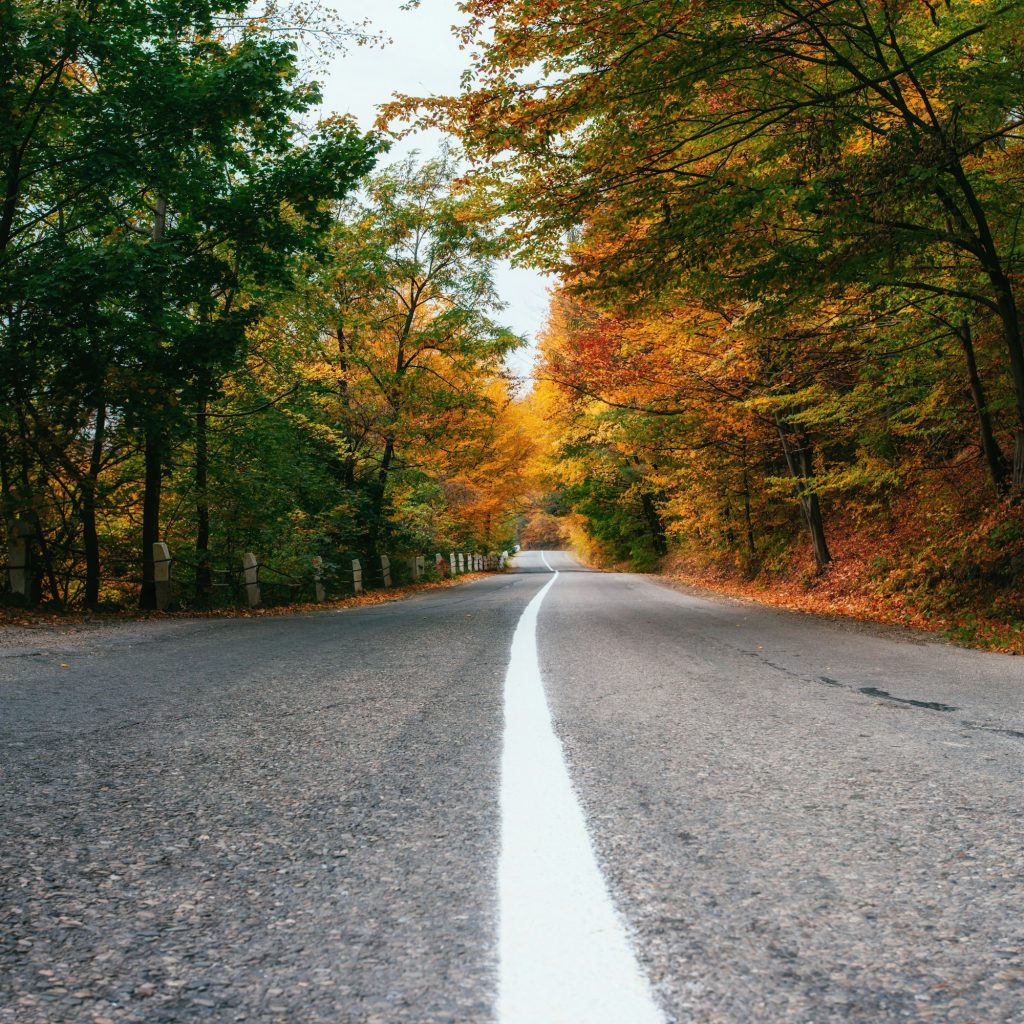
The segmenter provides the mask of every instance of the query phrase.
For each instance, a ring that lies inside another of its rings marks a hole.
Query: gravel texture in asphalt
[[[0,1022],[4,1024],[247,1022],[484,1022],[494,1020],[502,687],[513,630],[524,607],[550,577],[539,555],[527,552],[512,572],[383,606],[273,618],[132,623],[79,630],[7,630],[0,638]],[[563,553],[546,554],[560,575],[541,608],[538,640],[548,699],[601,864],[669,1021],[715,1024],[925,1021],[989,1024],[1024,1022],[1024,659],[964,651],[910,635],[691,595],[637,576],[587,573]]]
[[[640,577],[562,572],[540,619],[540,651],[550,702],[608,879],[633,927],[639,953],[665,1005],[677,1020],[700,1022],[854,1022],[925,1021],[1020,1024],[1024,1014],[1024,659],[962,650],[899,632],[684,594]]]
[[[117,627],[4,649],[0,658],[3,742],[0,951],[0,1022],[172,1021],[409,1022],[486,1020],[493,1000],[497,810],[496,760],[502,725],[501,689],[510,638],[520,612],[544,579],[522,574],[340,614]]]

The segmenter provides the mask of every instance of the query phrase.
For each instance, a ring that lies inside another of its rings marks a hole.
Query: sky
[[[419,95],[454,93],[468,59],[450,30],[461,18],[454,0],[422,0],[421,7],[402,11],[403,0],[327,0],[328,5],[348,22],[360,22],[368,17],[373,29],[391,40],[383,47],[354,47],[334,60],[324,78],[324,112],[348,113],[356,117],[361,127],[370,130],[377,115],[377,107],[396,93]],[[533,357],[535,340],[545,321],[548,298],[546,280],[537,272],[503,263],[497,268],[496,281],[502,300],[508,304],[501,317],[505,324],[528,339],[531,347],[516,354],[509,362],[514,372],[527,376]],[[417,149],[425,158],[437,152],[443,137],[437,132],[422,132],[395,143],[385,160],[397,160]]]

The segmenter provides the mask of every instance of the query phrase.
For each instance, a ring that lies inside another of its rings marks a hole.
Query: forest
[[[457,138],[472,162],[468,183],[504,229],[509,250],[546,267],[558,279],[532,400],[546,428],[549,493],[540,512],[558,517],[578,550],[596,563],[656,568],[786,603],[936,625],[959,639],[1005,643],[1021,634],[1024,563],[1024,351],[1020,307],[1024,42],[1019,5],[983,0],[691,0],[685,2],[467,0],[464,39],[475,55],[459,96],[397,99],[389,113],[410,123],[439,125]]]
[[[463,0],[460,29],[469,66],[454,95],[395,97],[370,135],[341,115],[316,123],[319,96],[286,13],[252,17],[241,2],[155,0],[3,4],[0,144],[5,190],[0,226],[0,499],[7,536],[29,531],[38,556],[35,599],[58,607],[152,604],[152,542],[165,539],[178,554],[191,608],[215,603],[214,571],[257,549],[294,574],[319,559],[568,543],[591,564],[661,571],[775,601],[937,626],[960,640],[1005,643],[1024,629],[1024,336],[1020,305],[1024,36],[1020,6],[987,0],[654,0]],[[505,360],[524,341],[503,327],[493,268],[500,257],[545,270],[554,285],[533,382],[519,387]],[[453,147],[432,158],[388,161],[388,140],[422,128],[442,129]]]
[[[0,157],[5,188],[0,228],[0,499],[8,551],[31,549],[31,579],[22,600],[52,608],[154,608],[154,543],[168,544],[180,606],[205,609],[237,597],[242,554],[253,551],[287,584],[358,558],[492,550],[511,544],[510,494],[526,442],[503,357],[522,342],[503,326],[493,282],[494,233],[456,192],[452,155],[389,161],[384,134],[361,134],[345,116],[317,117],[321,95],[307,65],[311,47],[357,43],[360,30],[300,9],[275,9],[255,17],[241,0],[46,0],[3,3]]]

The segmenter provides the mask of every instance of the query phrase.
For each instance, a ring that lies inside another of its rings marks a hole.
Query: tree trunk
[[[339,325],[336,329],[339,359],[338,368],[338,379],[339,401],[344,413],[344,424],[343,428],[348,450],[344,459],[340,461],[339,476],[344,487],[349,491],[355,488],[356,446],[348,418],[351,411],[351,400],[347,375],[350,368],[349,351],[349,343],[345,336],[343,327]]]
[[[371,554],[380,554],[379,548],[382,531],[382,526],[388,478],[394,455],[394,437],[387,437],[375,485],[371,513],[370,533],[369,538]]]
[[[22,147],[13,145],[9,149],[7,155],[7,163],[4,176],[5,180],[4,196],[0,211],[0,253],[4,253],[11,242],[14,224],[14,218],[17,210],[22,182],[21,170],[22,154]]]
[[[816,494],[810,493],[801,497],[801,508],[810,534],[817,569],[819,573],[823,571],[832,559],[827,543],[819,500]]]
[[[968,373],[969,384],[979,423],[979,428],[983,451],[991,478],[998,492],[1002,493],[1006,490],[1008,465],[1004,454],[995,437],[983,385],[978,372],[971,328],[967,320],[963,318],[957,328],[957,334],[964,352]]]
[[[787,429],[777,414],[776,423],[788,467],[792,476],[797,482],[797,490],[802,514],[810,536],[817,570],[820,574],[832,560],[827,543],[819,499],[806,483],[813,474],[812,446],[809,438],[801,431],[796,434],[796,448],[791,445],[787,435]]]
[[[23,408],[19,406],[17,412],[20,442],[20,473],[23,490],[22,500],[30,510],[31,519],[34,525],[35,539],[44,571],[51,600],[57,605],[61,604],[60,588],[57,579],[52,557],[34,497],[29,456],[31,446],[28,429]],[[34,572],[28,586],[30,602],[36,604],[42,600],[44,579]]]
[[[151,422],[147,424],[145,435],[143,516],[142,529],[142,583],[139,600],[140,610],[156,610],[155,567],[153,557],[153,547],[160,539],[160,529],[159,524],[162,481],[163,437],[159,427]]]
[[[97,403],[94,432],[88,473],[82,483],[81,514],[86,565],[86,573],[84,602],[86,608],[94,609],[98,608],[101,577],[100,549],[97,526],[97,500],[98,480],[102,464],[102,456],[105,432],[106,410],[105,402],[101,397]]]
[[[744,462],[742,473],[742,491],[745,531],[749,558],[753,562],[756,557],[756,548],[751,509],[751,496],[749,482],[749,475],[746,463],[746,448],[744,444],[743,458]]]
[[[1011,285],[1004,274],[991,275],[998,292],[998,305],[1003,326],[1004,340],[1009,356],[1011,374],[1014,390],[1017,424],[1013,469],[1011,484],[1014,496],[1019,499],[1024,488],[1024,347],[1022,343],[1020,326]]]
[[[144,448],[145,473],[143,505],[142,544],[142,583],[138,607],[143,610],[156,610],[155,569],[153,557],[153,545],[160,540],[159,523],[162,481],[163,437],[160,428],[153,420],[156,410],[150,410],[145,427]],[[152,243],[158,245],[164,236],[166,227],[167,207],[166,197],[158,194],[151,236]]]
[[[40,518],[35,516],[35,538],[45,572],[47,585],[51,599],[58,607],[63,605],[59,583],[57,577],[52,555]],[[37,577],[33,587],[34,601],[38,602],[42,596],[43,581]]]
[[[736,537],[732,522],[733,511],[729,495],[728,486],[721,493],[723,502],[722,507],[722,514],[724,521],[723,535],[727,548],[730,552],[734,550],[736,546]]]
[[[0,431],[0,506],[5,514],[11,505],[12,493],[9,460],[9,445],[8,436]]]
[[[956,159],[950,164],[950,171],[957,183],[966,202],[977,231],[976,238],[980,250],[979,261],[994,291],[997,311],[1003,328],[1002,333],[1009,358],[1011,379],[1013,383],[1017,420],[1017,427],[1011,484],[1014,500],[1019,500],[1024,490],[1024,344],[1013,284],[1004,266],[988,221],[985,209],[960,161]]]
[[[208,446],[208,403],[207,390],[204,386],[197,405],[195,440],[196,533],[195,545],[196,555],[195,599],[197,606],[204,609],[210,607],[212,592],[212,578],[209,549],[210,535],[210,522],[208,488],[209,465]]]
[[[649,530],[654,550],[657,555],[664,556],[668,549],[664,523],[658,511],[652,495],[644,490],[641,494],[641,503],[643,514]]]

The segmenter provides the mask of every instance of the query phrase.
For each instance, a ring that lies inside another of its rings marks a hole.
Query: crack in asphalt
[[[830,687],[870,697],[894,706],[946,713],[958,711],[959,707],[937,702],[897,696],[874,686],[861,686],[842,682],[832,677],[821,675],[815,677],[807,676],[772,661],[761,653],[730,644],[726,641],[720,639],[722,646],[759,661],[766,666],[790,678],[803,682],[814,682]],[[1024,730],[965,720],[961,720],[958,725],[972,730],[992,733],[1018,739],[1024,739]]]
[[[870,696],[888,700],[922,709],[943,712],[951,712],[959,710],[957,707],[933,701],[924,701],[917,699],[898,697],[876,687],[868,686],[858,688],[858,692]]]

